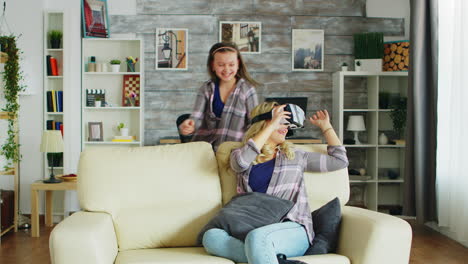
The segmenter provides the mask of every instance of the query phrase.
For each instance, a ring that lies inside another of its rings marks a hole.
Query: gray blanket
[[[223,229],[232,236],[243,241],[249,232],[254,229],[267,225],[280,222],[293,206],[293,202],[270,195],[256,192],[252,192],[250,193],[241,194],[236,196],[220,210],[216,216],[202,229],[198,236],[197,242],[201,246],[204,233],[208,230],[214,228]]]

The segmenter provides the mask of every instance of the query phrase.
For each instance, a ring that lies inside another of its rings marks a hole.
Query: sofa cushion
[[[309,200],[309,204],[312,212],[337,196],[340,200],[341,205],[347,204],[349,197],[349,180],[347,168],[335,171],[323,173],[319,172],[304,172],[305,182]],[[228,203],[236,193],[236,174],[230,169],[229,160],[231,151],[236,148],[240,147],[243,144],[239,142],[224,142],[219,147],[216,156],[218,163],[222,191],[223,203],[224,204]],[[315,152],[327,153],[327,145],[323,144],[311,144],[303,145],[295,144],[295,147],[308,151]]]
[[[335,253],[336,251],[338,241],[340,224],[341,222],[341,209],[339,199],[335,198],[320,208],[312,212],[313,224],[315,235],[312,244],[306,252],[305,255],[325,254],[330,253]]]
[[[190,143],[174,145],[127,148],[94,148],[88,147],[81,153],[78,172],[78,194],[82,210],[106,212],[112,216],[120,250],[165,247],[183,247],[196,245],[196,238],[200,230],[215,214],[221,207],[221,192],[216,160],[211,145],[205,142]]]
[[[293,206],[293,202],[270,195],[256,192],[252,192],[248,193],[242,194],[236,196],[220,210],[216,216],[203,228],[198,237],[198,242],[201,246],[204,233],[210,229],[215,228],[223,229],[229,234],[237,239],[244,240],[248,233],[252,230],[263,226],[280,222],[284,215],[286,215]]]
[[[306,263],[311,264],[349,264],[351,263],[349,259],[345,256],[340,255],[336,254],[325,254],[323,255],[313,255],[297,257],[288,258],[288,259],[293,260],[299,260]],[[238,263],[241,264],[247,264],[245,263]]]
[[[234,264],[233,261],[223,258],[209,255],[204,249],[203,247],[192,247],[188,248],[166,248],[152,249],[130,250],[119,253],[116,259],[115,264],[170,264],[172,263],[177,264]]]

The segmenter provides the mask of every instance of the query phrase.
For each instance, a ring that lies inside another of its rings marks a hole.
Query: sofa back
[[[113,219],[120,250],[165,247],[174,247],[195,246],[198,232],[214,215],[222,207],[221,198],[220,180],[218,174],[217,162],[210,144],[202,142],[175,145],[139,147],[133,148],[86,148],[81,154],[78,171],[78,192],[81,209],[88,211],[96,211],[109,213]]]
[[[308,193],[309,204],[312,211],[320,207],[336,197],[338,197],[342,206],[348,202],[350,190],[349,189],[349,179],[347,169],[346,168],[336,171],[323,173],[317,172],[304,172],[307,193]],[[229,158],[232,150],[241,146],[241,142],[226,142],[221,144],[216,154],[217,157],[222,189],[223,205],[230,201],[233,196],[236,195],[236,175],[229,167]],[[295,145],[295,147],[307,151],[327,154],[327,145],[323,144],[309,144],[307,145]]]

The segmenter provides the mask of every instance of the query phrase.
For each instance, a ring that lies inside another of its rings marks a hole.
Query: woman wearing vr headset
[[[253,264],[304,263],[299,261],[285,260],[284,255],[288,257],[302,256],[310,246],[314,237],[311,213],[308,201],[303,175],[303,171],[332,171],[347,167],[348,161],[345,150],[330,123],[328,111],[318,111],[309,119],[312,124],[320,128],[328,144],[328,155],[296,149],[284,139],[291,123],[286,121],[292,114],[284,109],[287,105],[279,105],[273,102],[266,102],[255,107],[251,114],[252,123],[243,140],[244,145],[232,151],[230,159],[231,167],[237,175],[237,190],[239,194],[249,192],[261,192],[291,201],[295,204],[290,211],[286,214],[282,222],[264,226],[249,232],[244,243],[220,229],[210,229],[204,234],[203,243],[206,250],[211,254],[228,258],[238,262],[246,262]]]
[[[238,49],[234,43],[217,43],[211,47],[208,58],[207,63],[208,72],[210,76],[210,80],[204,83],[199,90],[195,103],[194,110],[189,118],[182,122],[179,126],[179,131],[183,136],[193,135],[192,141],[206,141],[212,144],[215,151],[222,142],[229,141],[241,141],[249,123],[248,116],[250,112],[258,103],[257,94],[255,88],[258,83],[250,77],[244,62]]]

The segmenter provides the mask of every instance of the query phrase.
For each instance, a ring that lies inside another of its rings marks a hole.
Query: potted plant
[[[363,71],[379,72],[382,71],[382,63],[384,47],[383,42],[383,33],[377,32],[370,33],[359,33],[353,35],[354,43],[354,47],[355,63],[356,67],[359,61]]]
[[[391,106],[394,109],[389,113],[393,123],[393,127],[397,135],[398,139],[399,140],[395,140],[396,144],[400,145],[404,144],[404,140],[401,138],[404,138],[404,130],[406,126],[407,101],[407,98],[401,97]]]
[[[117,59],[112,59],[110,62],[112,70],[112,72],[118,72],[120,71],[120,67],[121,61]]]
[[[361,71],[361,62],[358,60],[356,60],[355,63],[355,71]]]
[[[343,62],[341,68],[342,71],[347,71],[348,69],[348,64],[345,62]]]
[[[52,30],[48,32],[50,43],[50,47],[53,49],[58,49],[60,48],[63,34],[62,33],[60,30]]]
[[[96,98],[95,101],[95,107],[101,107],[102,104],[101,99],[102,98]]]
[[[389,105],[390,95],[390,93],[386,91],[383,91],[379,93],[379,108],[382,109],[388,109]]]
[[[121,136],[128,136],[129,132],[129,130],[124,123],[120,122],[122,123],[119,123],[117,127],[121,134]]]

